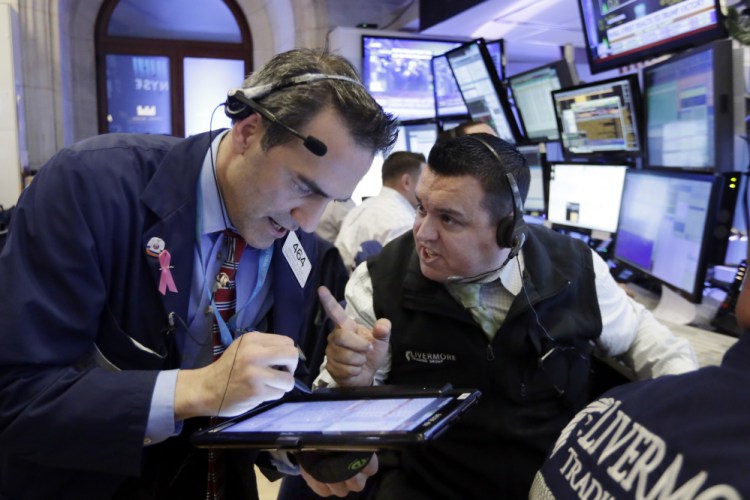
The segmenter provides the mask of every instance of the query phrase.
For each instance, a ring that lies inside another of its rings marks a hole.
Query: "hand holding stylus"
[[[386,361],[388,352],[391,329],[391,322],[385,318],[378,319],[372,329],[359,324],[347,315],[341,306],[326,287],[319,287],[318,292],[321,303],[328,316],[337,326],[328,336],[328,344],[326,350],[327,361],[325,367],[339,386],[367,386],[372,385],[375,373]]]

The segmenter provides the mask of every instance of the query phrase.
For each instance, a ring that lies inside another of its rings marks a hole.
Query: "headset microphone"
[[[276,116],[267,109],[256,102],[252,99],[245,96],[243,89],[237,89],[229,90],[225,108],[226,115],[234,120],[239,120],[243,119],[251,114],[249,108],[257,112],[269,121],[280,126],[288,132],[302,140],[305,147],[310,151],[317,156],[324,156],[327,152],[327,146],[320,140],[310,135],[306,136],[297,130],[278,120]]]

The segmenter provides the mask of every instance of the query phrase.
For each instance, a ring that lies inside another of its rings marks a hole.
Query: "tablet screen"
[[[328,401],[286,402],[267,411],[237,423],[222,430],[224,432],[376,432],[401,431],[410,431],[429,418],[439,409],[447,404],[453,398],[445,397],[431,398],[398,398]]]
[[[209,428],[203,429],[191,436],[191,443],[199,447],[216,447],[274,449],[314,449],[349,450],[393,448],[419,443],[436,437],[476,402],[481,393],[476,389],[414,388],[390,386],[350,389],[323,389],[310,394],[293,394],[280,401],[273,402]]]

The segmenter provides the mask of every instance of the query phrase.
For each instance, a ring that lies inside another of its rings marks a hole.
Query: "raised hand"
[[[318,291],[322,306],[330,318],[338,326],[329,334],[326,352],[327,360],[326,369],[339,386],[367,386],[372,385],[375,373],[386,361],[388,352],[391,324],[389,320],[382,318],[377,321],[372,329],[359,324],[347,315],[341,306],[326,287],[320,287]]]

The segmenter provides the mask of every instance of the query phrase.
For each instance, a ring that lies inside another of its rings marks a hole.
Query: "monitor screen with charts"
[[[514,144],[519,141],[520,135],[506,95],[505,96],[496,70],[483,40],[479,39],[450,51],[446,55],[472,120],[482,121],[491,125],[499,137]]]
[[[647,165],[651,167],[664,167],[723,172],[735,170],[733,157],[734,137],[745,133],[742,124],[744,109],[740,99],[735,98],[736,90],[744,96],[744,89],[733,89],[734,53],[731,40],[723,40],[675,56],[668,60],[643,69]]]
[[[538,141],[559,140],[556,117],[552,99],[552,91],[574,85],[573,77],[568,63],[564,59],[556,62],[515,75],[511,76],[508,81],[516,108],[518,112],[523,126],[525,137],[532,141]]]
[[[674,288],[687,298],[696,303],[701,302],[707,263],[708,242],[706,236],[714,211],[720,178],[707,173],[691,173],[671,171],[631,170],[626,175],[613,259],[623,264]]]
[[[553,100],[563,152],[567,156],[587,155],[638,156],[641,150],[639,128],[640,98],[637,75],[629,75],[612,79],[595,82],[570,88],[553,91]]]

